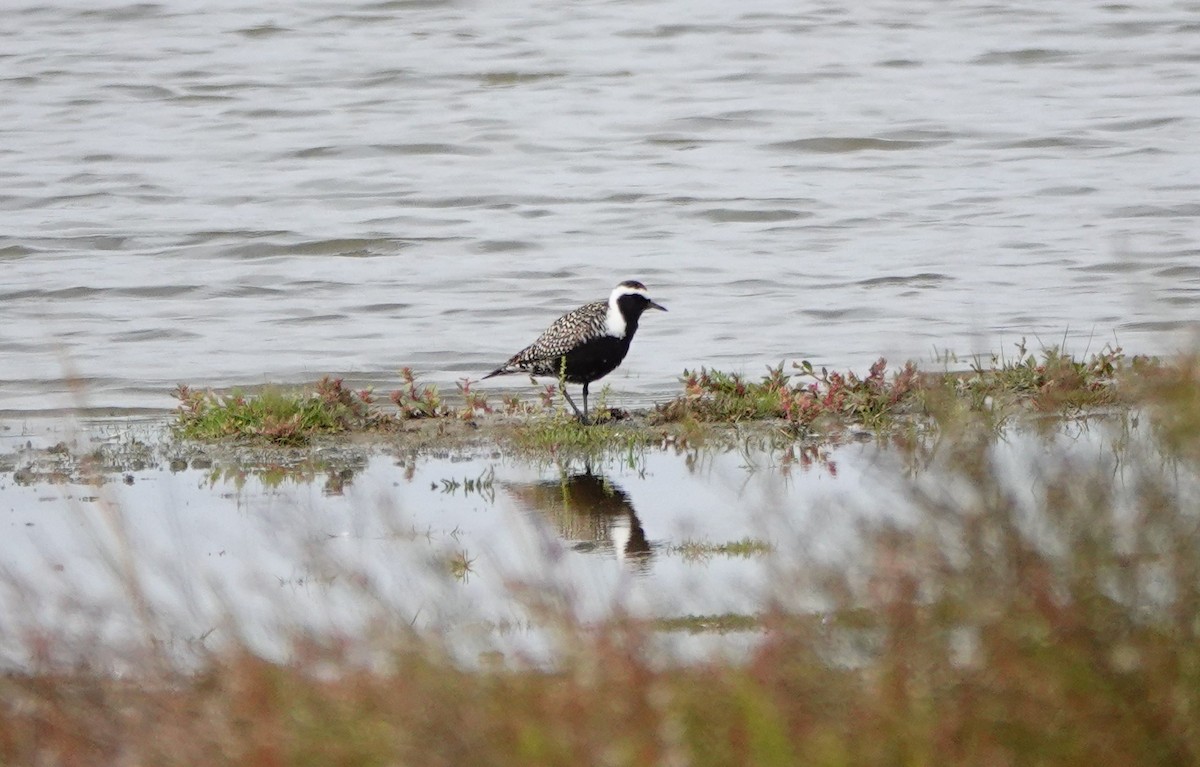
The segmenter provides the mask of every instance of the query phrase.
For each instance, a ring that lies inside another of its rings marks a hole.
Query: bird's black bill
[[[663,306],[653,301],[649,301],[647,306],[650,308],[660,310],[664,312],[668,310]]]

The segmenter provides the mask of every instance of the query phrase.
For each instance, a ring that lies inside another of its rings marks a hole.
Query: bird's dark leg
[[[563,396],[572,408],[576,416],[582,423],[587,424],[588,422],[586,415],[586,391],[585,394],[585,411],[581,412],[567,392],[566,386],[564,384],[561,388]]]
[[[589,382],[584,382],[582,386],[582,390],[584,406],[584,411],[583,422],[588,424],[588,392]]]

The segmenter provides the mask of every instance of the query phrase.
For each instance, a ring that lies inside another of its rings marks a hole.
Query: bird
[[[588,389],[590,383],[603,377],[618,367],[625,357],[638,327],[639,320],[646,308],[667,311],[665,307],[650,299],[645,284],[635,280],[626,280],[615,286],[607,300],[589,303],[565,314],[554,322],[531,344],[518,352],[502,365],[483,377],[485,379],[500,375],[526,373],[532,377],[543,376],[559,378],[561,382],[582,384],[583,408],[582,413],[562,385],[563,394],[581,423],[588,424]]]

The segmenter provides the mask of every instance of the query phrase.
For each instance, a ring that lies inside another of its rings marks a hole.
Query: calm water
[[[297,632],[344,637],[356,647],[367,646],[381,621],[440,633],[466,660],[492,650],[534,659],[547,657],[556,636],[544,605],[590,621],[618,614],[667,619],[719,615],[752,616],[780,604],[805,613],[830,604],[818,585],[823,564],[850,574],[877,561],[868,531],[937,521],[916,497],[972,508],[973,491],[945,467],[957,448],[935,448],[923,458],[874,441],[828,446],[813,454],[801,448],[679,451],[650,449],[631,463],[617,458],[589,465],[530,465],[484,450],[413,457],[381,446],[323,464],[321,450],[288,473],[268,461],[256,469],[227,459],[186,457],[144,425],[107,421],[75,431],[54,420],[0,434],[0,668],[25,664],[44,633],[54,637],[53,652],[106,652],[143,633],[137,593],[155,616],[152,633],[178,650],[220,647],[237,636],[269,655],[283,655]],[[1132,490],[1140,473],[1135,446],[1147,435],[1099,425],[1069,424],[1046,437],[1013,429],[993,449],[993,471],[1018,504],[1029,504],[1031,525],[1055,529],[1036,513],[1045,475],[1066,459],[1123,478]],[[658,638],[669,657],[744,651],[762,637],[756,630],[728,634],[672,632]],[[126,455],[99,485],[82,473],[56,474],[66,456],[47,448],[60,442],[76,454]],[[771,547],[748,556],[716,548],[748,540]]]
[[[594,465],[530,465],[483,450],[419,457],[377,447],[324,464],[319,450],[301,467],[285,472],[276,464],[185,459],[152,428],[107,421],[76,431],[55,420],[0,434],[0,616],[6,629],[0,640],[0,666],[25,663],[30,637],[44,630],[65,639],[61,651],[118,646],[141,631],[137,603],[123,578],[131,571],[158,621],[157,635],[180,646],[219,646],[238,633],[260,650],[276,655],[298,631],[344,634],[365,645],[379,617],[446,634],[467,658],[483,648],[539,655],[553,638],[535,606],[545,599],[588,621],[622,610],[645,618],[756,613],[778,594],[771,574],[804,562],[828,561],[853,549],[854,525],[862,516],[825,503],[835,492],[847,504],[862,499],[866,478],[893,475],[900,457],[869,443],[824,450],[819,460],[800,460],[800,450],[684,453],[652,450],[635,460],[600,460]],[[146,453],[94,483],[86,472],[55,473],[63,454],[45,448],[69,443],[72,453],[116,455],[141,443]],[[674,653],[746,646],[759,635],[748,632],[732,637],[669,637]],[[713,548],[749,539],[778,553],[730,554]],[[797,598],[797,607],[814,607],[812,593]],[[867,517],[881,514],[862,503]]]
[[[648,318],[625,366],[609,380],[623,405],[643,405],[676,391],[681,369],[703,365],[757,372],[784,359],[862,368],[877,357],[928,359],[936,348],[964,354],[1008,349],[1023,336],[1083,351],[1114,340],[1133,352],[1164,352],[1190,345],[1200,299],[1200,47],[1200,3],[869,2],[851,3],[623,1],[574,3],[306,2],[125,4],[101,0],[87,4],[6,4],[0,57],[0,411],[163,408],[175,382],[224,386],[306,381],[331,372],[387,390],[404,364],[441,386],[486,371],[526,343],[562,311],[603,296],[622,278],[641,278],[672,312]]]

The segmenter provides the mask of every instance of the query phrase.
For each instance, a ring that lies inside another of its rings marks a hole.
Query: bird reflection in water
[[[602,475],[593,474],[590,469],[582,473],[566,475],[559,479],[539,482],[506,484],[506,488],[522,508],[542,515],[550,520],[563,538],[572,544],[576,551],[608,550],[611,546],[619,561],[631,565],[637,573],[649,571],[652,549],[627,493]]]

